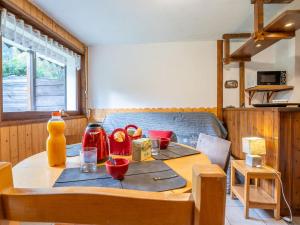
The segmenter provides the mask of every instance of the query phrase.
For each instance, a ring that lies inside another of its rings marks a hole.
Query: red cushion
[[[171,138],[173,132],[171,131],[155,130],[149,130],[148,133],[150,138]]]

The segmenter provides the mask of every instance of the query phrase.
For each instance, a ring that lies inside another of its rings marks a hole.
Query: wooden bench
[[[1,224],[8,221],[45,222],[114,225],[158,225],[162,224],[167,225],[224,225],[225,215],[225,207],[226,195],[225,190],[226,176],[221,168],[216,165],[193,165],[193,184],[192,193],[174,194],[176,193],[159,193],[114,189],[82,187],[56,188],[42,189],[22,189],[13,187],[12,168],[10,163],[0,162],[0,216]]]

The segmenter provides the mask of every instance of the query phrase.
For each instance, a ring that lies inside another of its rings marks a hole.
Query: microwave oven
[[[257,85],[286,85],[286,71],[258,71],[257,74]]]

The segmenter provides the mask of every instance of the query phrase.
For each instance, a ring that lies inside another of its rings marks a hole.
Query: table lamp
[[[243,138],[242,139],[242,144],[243,152],[246,153],[246,165],[253,167],[261,167],[262,165],[262,159],[261,155],[265,155],[266,153],[266,147],[265,140],[264,138],[254,137],[245,137]]]

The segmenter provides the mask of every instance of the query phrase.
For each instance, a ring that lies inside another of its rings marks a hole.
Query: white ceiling
[[[35,4],[62,25],[86,44],[91,45],[114,43],[142,43],[159,42],[201,40],[215,40],[221,37],[222,33],[237,32],[247,32],[252,31],[253,7],[250,3],[250,0],[83,0],[32,0]],[[271,17],[284,7],[283,5],[274,5],[270,6],[266,6],[266,19]]]

